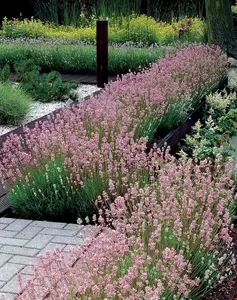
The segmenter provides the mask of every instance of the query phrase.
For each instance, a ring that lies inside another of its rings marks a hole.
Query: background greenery
[[[62,45],[31,45],[15,44],[14,47],[10,44],[0,44],[0,67],[4,67],[5,64],[12,66],[18,61],[23,60],[30,55],[33,59],[35,64],[41,67],[41,71],[52,71],[52,70],[61,72],[84,73],[95,74],[96,70],[96,49],[94,46]],[[150,63],[156,61],[160,56],[165,54],[165,52],[169,50],[165,48],[154,48],[152,49],[123,47],[125,48],[109,47],[109,73],[115,74],[128,72],[130,70],[136,70],[139,66],[144,67],[148,67]]]
[[[200,18],[184,18],[177,21],[174,18],[171,23],[163,22],[157,22],[154,18],[143,15],[138,16],[138,15],[133,14],[128,17],[122,17],[118,19],[109,18],[109,43],[123,43],[128,42],[138,43],[144,45],[149,45],[153,44],[164,45],[180,42],[205,42],[206,25]],[[96,19],[91,20],[91,24],[83,24],[82,27],[68,26],[57,26],[53,23],[43,22],[32,17],[31,19],[15,19],[11,20],[4,18],[2,30],[0,34],[3,38],[18,38],[22,37],[33,38],[45,38],[70,40],[70,44],[80,40],[95,44],[96,36]]]

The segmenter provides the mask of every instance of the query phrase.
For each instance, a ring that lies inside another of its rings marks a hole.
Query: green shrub
[[[20,122],[25,116],[29,110],[32,100],[31,96],[26,93],[19,87],[12,87],[11,84],[6,82],[7,83],[0,83],[0,124],[10,124],[15,125],[20,123]]]
[[[74,98],[71,92],[72,89],[77,87],[76,83],[71,82],[63,83],[61,76],[58,72],[53,71],[48,74],[44,74],[40,75],[40,67],[34,64],[34,60],[30,57],[27,59],[19,62],[14,65],[15,70],[17,75],[17,80],[20,81],[20,87],[31,95],[34,99],[42,102],[46,102],[63,100],[68,97]]]

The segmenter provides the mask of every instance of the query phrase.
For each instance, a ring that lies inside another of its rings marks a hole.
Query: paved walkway
[[[72,246],[82,244],[89,234],[89,228],[85,226],[80,226],[76,224],[71,224],[52,222],[27,220],[8,218],[0,218],[0,296],[5,293],[5,300],[13,300],[19,291],[18,280],[18,274],[21,273],[23,281],[32,278],[33,273],[31,266],[36,260],[38,255],[42,254],[47,250],[58,248],[62,250],[66,256],[70,255],[69,250]]]

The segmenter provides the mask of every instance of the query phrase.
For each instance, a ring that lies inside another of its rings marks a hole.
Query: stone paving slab
[[[83,243],[85,239],[93,235],[88,227],[75,224],[71,224],[55,222],[39,221],[28,220],[9,218],[0,218],[0,300],[2,295],[5,295],[5,300],[10,300],[14,299],[19,291],[18,280],[18,275],[22,274],[23,281],[31,278],[33,273],[32,269],[32,265],[40,255],[44,254],[46,251],[58,248],[63,251],[66,258],[70,258],[69,248],[70,248]]]

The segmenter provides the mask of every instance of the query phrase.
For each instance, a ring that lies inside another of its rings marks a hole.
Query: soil
[[[237,265],[236,263],[235,270],[233,270],[233,274],[222,283],[219,285],[217,285],[215,289],[205,295],[202,299],[203,300],[237,300]],[[233,237],[234,249],[237,257],[237,227],[236,227],[231,230],[231,236]]]

